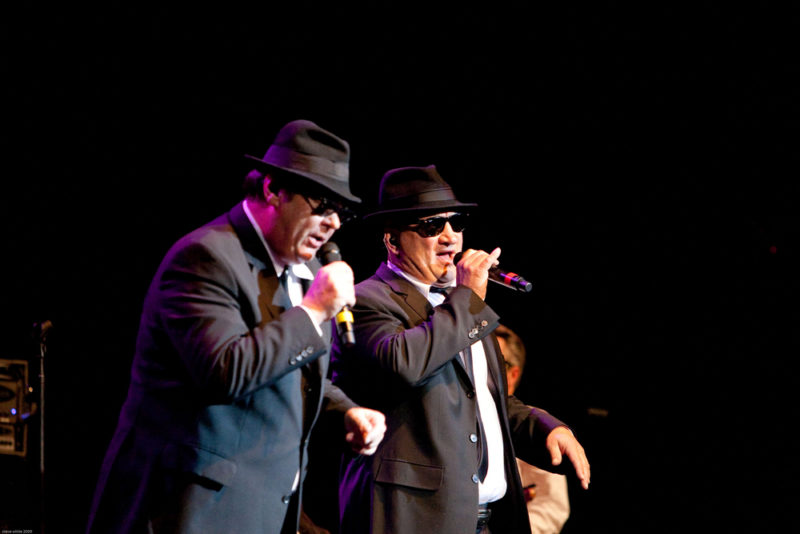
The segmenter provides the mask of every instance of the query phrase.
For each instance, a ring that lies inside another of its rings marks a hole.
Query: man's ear
[[[265,200],[268,205],[278,206],[280,203],[279,195],[279,191],[274,191],[275,185],[272,180],[271,176],[268,173],[263,180],[263,192]]]
[[[388,251],[394,255],[397,255],[398,249],[398,238],[397,234],[391,231],[386,231],[384,234],[384,243]]]
[[[509,390],[511,391],[515,389],[518,384],[521,374],[521,369],[517,365],[507,369],[507,378],[509,385]]]

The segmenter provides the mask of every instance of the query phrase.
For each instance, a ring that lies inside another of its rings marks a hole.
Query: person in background
[[[263,158],[250,157],[256,166],[245,178],[245,198],[229,211],[178,240],[165,255],[148,289],[140,322],[128,394],[100,472],[86,532],[91,533],[296,534],[299,524],[309,436],[321,410],[334,410],[340,416],[342,436],[357,454],[373,454],[385,431],[384,414],[358,406],[327,379],[332,316],[355,301],[352,269],[340,260],[322,266],[315,255],[340,227],[360,200],[349,191],[349,144],[311,121],[299,120],[284,125]]]
[[[559,534],[569,517],[570,509],[567,480],[564,475],[548,472],[517,458],[518,467],[527,503],[528,513],[533,534]],[[499,324],[495,332],[505,363],[508,386],[508,394],[513,396],[519,383],[526,364],[526,349],[521,338],[507,326]]]

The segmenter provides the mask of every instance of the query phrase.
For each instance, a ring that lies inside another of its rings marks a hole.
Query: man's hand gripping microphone
[[[349,307],[346,305],[335,315],[335,320],[337,327],[337,332],[340,340],[344,346],[349,348],[355,345],[355,337],[353,327],[353,315]],[[323,265],[342,260],[339,248],[335,243],[329,241],[322,246],[318,255]]]

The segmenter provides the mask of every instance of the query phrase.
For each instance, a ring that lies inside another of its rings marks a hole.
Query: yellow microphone
[[[349,306],[345,305],[335,316],[338,336],[340,341],[345,347],[350,348],[355,345],[355,336],[353,328],[354,318]],[[341,253],[338,246],[334,243],[329,241],[322,246],[318,253],[323,266],[335,261],[341,261]]]

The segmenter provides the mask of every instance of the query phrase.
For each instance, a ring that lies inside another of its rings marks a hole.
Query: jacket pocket
[[[443,468],[438,466],[422,465],[401,460],[387,459],[382,459],[381,463],[375,476],[375,481],[400,485],[426,490],[436,490],[440,488],[443,480]]]
[[[164,449],[162,458],[164,466],[169,469],[191,473],[209,481],[214,485],[225,486],[231,483],[237,471],[237,467],[235,463],[221,456],[207,450],[180,443],[168,443]]]

